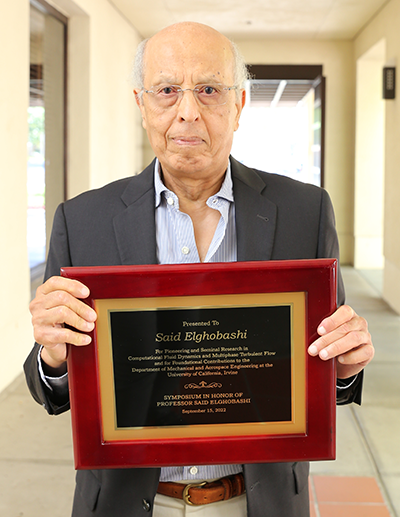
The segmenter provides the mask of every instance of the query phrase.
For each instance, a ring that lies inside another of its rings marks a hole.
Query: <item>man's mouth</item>
[[[200,145],[203,143],[203,139],[199,137],[195,136],[177,136],[172,138],[172,140],[175,144],[179,145],[194,146]]]

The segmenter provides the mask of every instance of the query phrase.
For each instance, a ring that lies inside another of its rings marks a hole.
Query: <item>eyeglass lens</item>
[[[172,85],[163,85],[153,90],[144,90],[148,93],[152,94],[153,97],[160,106],[167,107],[174,105],[177,101],[181,99],[185,91],[191,91],[199,102],[204,105],[220,105],[226,103],[226,96],[233,87],[229,87],[212,85],[198,85],[192,89],[182,89],[178,86]]]

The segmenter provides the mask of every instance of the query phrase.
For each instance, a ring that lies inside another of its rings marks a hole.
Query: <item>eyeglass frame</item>
[[[187,91],[192,91],[194,96],[201,106],[221,106],[227,103],[226,101],[221,104],[206,104],[201,101],[198,96],[199,87],[204,87],[209,86],[213,88],[219,86],[223,87],[220,89],[227,92],[232,90],[236,90],[240,87],[238,85],[226,86],[220,83],[216,83],[215,85],[207,83],[201,83],[192,88],[182,88],[178,85],[171,84],[161,85],[159,91],[148,90],[143,87],[140,91],[140,93],[150,93],[156,97],[161,90],[167,87],[175,88],[177,94],[178,92],[178,97],[176,101],[168,107],[172,107],[177,105],[178,101],[182,100],[184,92]],[[150,87],[154,89],[154,86]]]

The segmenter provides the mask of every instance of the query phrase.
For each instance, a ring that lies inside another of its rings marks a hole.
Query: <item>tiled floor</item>
[[[376,348],[376,357],[366,371],[362,406],[343,406],[337,408],[337,460],[328,462],[313,462],[311,469],[310,489],[311,497],[311,517],[400,517],[400,318],[381,299],[376,274],[361,273],[345,267],[343,271],[348,301],[358,312],[367,318]],[[0,517],[65,517],[70,516],[75,474],[73,466],[70,413],[50,418],[41,407],[32,400],[21,375],[11,386],[0,394]]]
[[[310,517],[390,517],[390,513],[386,505],[379,487],[374,477],[344,477],[322,476],[312,476],[310,480],[310,503],[311,510]]]

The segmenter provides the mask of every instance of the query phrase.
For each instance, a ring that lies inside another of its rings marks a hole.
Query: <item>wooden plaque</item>
[[[90,288],[91,294],[86,301],[98,314],[92,344],[84,347],[69,346],[68,364],[75,461],[76,468],[111,468],[314,460],[333,459],[335,455],[335,419],[336,389],[335,360],[325,361],[308,355],[307,348],[318,336],[316,330],[319,323],[336,309],[336,259],[313,260],[221,263],[210,264],[129,266],[62,268],[61,275],[81,281]]]

